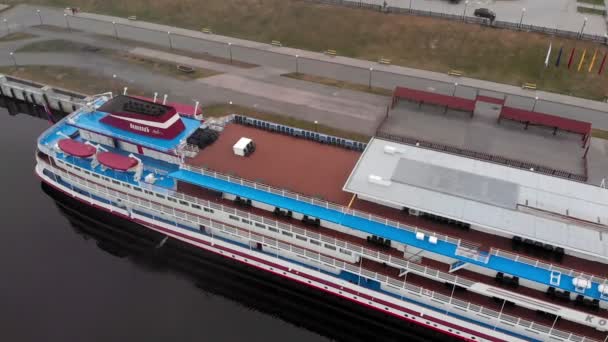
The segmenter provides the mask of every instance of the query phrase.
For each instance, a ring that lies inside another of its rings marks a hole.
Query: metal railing
[[[186,221],[199,225],[208,226],[233,236],[263,243],[274,248],[295,254],[305,259],[351,272],[361,277],[375,280],[399,292],[402,298],[410,293],[459,308],[471,313],[478,313],[483,316],[523,327],[545,335],[552,335],[570,341],[576,341],[595,342],[596,340],[551,328],[547,326],[512,316],[481,306],[438,293],[400,280],[375,272],[370,271],[359,266],[342,261],[322,254],[318,252],[301,248],[260,234],[244,228],[233,227],[195,215],[188,214],[172,207],[154,203],[150,201],[116,191],[108,187],[99,185],[54,167],[48,166],[55,174],[70,180],[85,188],[89,191],[96,191],[113,197],[123,203],[128,202],[133,206],[157,212],[164,215],[173,215],[177,221]],[[238,216],[246,212],[231,208],[230,212],[232,212]],[[272,221],[259,217],[255,217],[263,222]],[[223,208],[223,205],[215,204],[216,208]],[[201,204],[206,202],[211,205],[210,201],[201,200]],[[255,219],[247,213],[248,217]],[[196,199],[188,195],[189,198]]]
[[[348,208],[341,205],[303,195],[297,193],[256,182],[252,182],[235,176],[228,175],[215,171],[203,168],[196,167],[182,163],[179,168],[189,171],[197,173],[214,178],[245,186],[303,202],[357,217],[372,221],[404,230],[415,234],[420,232],[428,236],[434,236],[443,241],[457,245],[461,244],[461,239],[454,238],[446,235],[422,229],[418,227],[411,227],[398,222],[357,210]],[[472,242],[467,242],[469,246],[480,245]]]
[[[389,13],[393,13],[405,15],[410,15],[434,17],[456,21],[462,21],[469,23],[482,24],[498,28],[510,29],[510,30],[535,32],[564,37],[606,43],[607,39],[603,36],[583,33],[541,26],[516,23],[496,20],[491,23],[486,19],[458,14],[445,13],[426,10],[388,6],[384,7],[380,5],[365,3],[361,1],[337,0],[305,0],[310,2],[319,3],[349,7],[360,8]]]
[[[593,282],[600,284],[608,284],[608,279],[600,276],[589,273],[578,271],[549,263],[544,262],[538,259],[531,258],[524,256],[512,253],[507,252],[496,248],[491,248],[489,254],[497,256],[517,262],[524,263],[531,266],[544,269],[548,271],[556,271],[562,274],[574,277],[580,277],[591,280]]]
[[[584,174],[576,174],[543,166],[538,164],[504,157],[487,153],[479,152],[439,143],[435,143],[416,138],[392,134],[381,131],[376,132],[377,137],[409,145],[443,152],[494,163],[508,166],[529,171],[529,170],[534,169],[530,172],[540,173],[556,177],[568,179],[574,181],[585,183],[587,179],[586,171]]]

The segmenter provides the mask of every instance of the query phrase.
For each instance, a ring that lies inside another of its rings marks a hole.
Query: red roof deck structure
[[[583,146],[585,146],[591,134],[591,123],[561,117],[527,110],[504,106],[502,109],[498,120],[507,119],[525,123],[527,128],[529,124],[546,126],[555,128],[554,135],[558,129],[582,135]]]
[[[58,145],[60,149],[66,153],[76,157],[85,158],[93,156],[96,152],[95,147],[86,144],[81,142],[66,138],[59,140]]]
[[[126,171],[137,165],[139,163],[136,159],[118,154],[110,152],[102,152],[97,155],[98,161],[103,165],[112,169],[120,171]]]
[[[392,106],[394,107],[400,98],[415,101],[417,101],[420,105],[425,103],[430,104],[444,106],[447,108],[470,112],[474,112],[476,100],[472,99],[468,99],[424,91],[403,87],[396,87],[393,94]]]

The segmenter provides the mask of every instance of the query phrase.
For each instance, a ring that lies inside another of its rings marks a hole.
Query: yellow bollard
[[[583,53],[580,60],[577,70],[577,72],[580,71],[581,68],[585,58],[586,53],[586,49],[584,49]]]
[[[588,69],[588,72],[591,72],[593,68],[594,64],[596,60],[598,50],[596,49],[598,48],[596,48],[592,58],[592,60]]]

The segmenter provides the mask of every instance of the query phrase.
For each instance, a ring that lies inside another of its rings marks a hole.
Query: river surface
[[[2,197],[0,247],[0,339],[7,341],[288,341],[410,341],[421,340],[401,323],[394,322],[385,326],[378,318],[359,315],[345,303],[337,303],[321,294],[309,295],[302,289],[291,289],[289,285],[276,279],[267,279],[214,256],[193,257],[177,242],[170,241],[158,251],[153,247],[163,237],[138,235],[140,228],[129,227],[127,223],[93,211],[43,187],[33,172],[35,139],[49,124],[44,112],[29,105],[0,101],[0,154],[3,158],[0,168],[3,182]]]

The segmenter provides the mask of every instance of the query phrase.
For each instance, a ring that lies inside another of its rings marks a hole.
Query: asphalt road
[[[506,102],[515,107],[530,109],[536,101],[536,108],[554,114],[591,122],[598,128],[608,129],[608,105],[605,103],[538,91],[524,90],[518,87],[461,77],[457,78],[438,73],[390,65],[388,66],[366,61],[343,57],[329,57],[319,53],[283,47],[275,47],[265,44],[222,36],[205,34],[198,32],[138,21],[129,21],[125,19],[82,13],[75,17],[65,17],[62,12],[54,9],[42,8],[39,17],[33,7],[21,5],[5,12],[9,22],[18,22],[22,25],[39,25],[42,17],[42,23],[66,27],[68,20],[70,27],[87,32],[118,36],[119,38],[139,41],[219,56],[261,65],[265,67],[279,69],[289,72],[297,71],[345,81],[391,89],[397,85],[427,90],[450,95],[456,91],[456,95],[468,98],[474,97],[478,88],[508,94]]]

